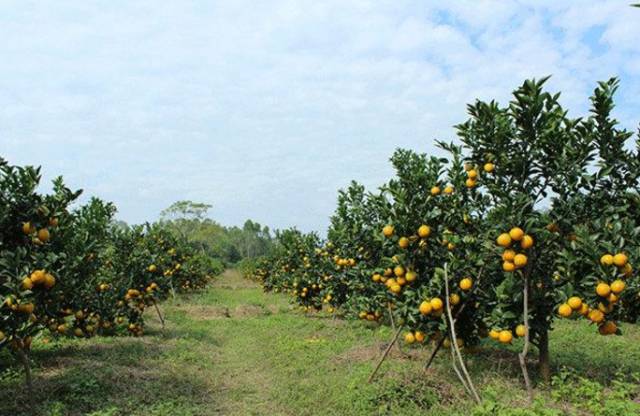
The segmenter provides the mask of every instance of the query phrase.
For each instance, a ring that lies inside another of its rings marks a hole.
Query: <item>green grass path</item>
[[[585,323],[563,322],[552,336],[552,352],[557,371],[563,378],[552,388],[541,386],[537,390],[538,399],[533,406],[527,406],[514,353],[488,346],[478,354],[467,356],[470,370],[486,401],[477,407],[468,399],[450,368],[448,355],[440,356],[428,374],[420,370],[429,349],[412,349],[404,356],[394,350],[376,382],[367,385],[366,380],[385,344],[392,335],[390,329],[336,319],[324,314],[305,315],[293,310],[284,295],[264,294],[254,283],[243,280],[235,270],[228,270],[205,292],[166,302],[161,306],[168,325],[163,331],[154,311],[148,311],[148,333],[142,338],[121,337],[74,340],[37,340],[34,351],[35,397],[28,398],[22,386],[22,374],[4,351],[0,357],[0,415],[364,415],[467,414],[484,415],[640,414],[637,383],[630,383],[640,372],[640,330],[625,325],[626,337],[600,337]]]

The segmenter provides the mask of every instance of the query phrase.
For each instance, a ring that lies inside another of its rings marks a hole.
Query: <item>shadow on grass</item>
[[[161,343],[156,339],[144,337],[140,338],[122,338],[106,340],[90,340],[50,349],[35,350],[32,355],[35,366],[33,395],[29,395],[24,386],[21,369],[15,366],[6,371],[0,381],[0,415],[83,415],[92,413],[104,415],[159,414],[189,414],[204,406],[216,406],[212,401],[216,396],[205,371],[199,365],[194,368],[188,362],[188,368],[172,359],[168,353],[172,346]]]

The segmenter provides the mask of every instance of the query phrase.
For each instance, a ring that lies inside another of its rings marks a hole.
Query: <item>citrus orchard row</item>
[[[279,232],[274,252],[246,270],[247,275],[260,281],[266,290],[288,292],[306,311],[323,309],[370,321],[408,326],[404,339],[409,344],[433,342],[450,346],[455,328],[456,344],[473,349],[484,337],[506,345],[521,337],[524,341],[523,357],[527,354],[529,343],[537,347],[542,378],[549,379],[549,334],[555,319],[587,319],[602,335],[621,334],[620,322],[636,322],[640,313],[640,281],[632,266],[640,260],[638,179],[640,166],[637,150],[629,150],[632,134],[621,128],[611,115],[617,79],[599,83],[592,97],[591,116],[572,120],[559,103],[559,95],[543,91],[545,80],[527,81],[513,93],[513,99],[506,108],[493,101],[468,105],[469,119],[456,127],[460,144],[437,143],[445,157],[430,156],[400,149],[390,158],[397,175],[374,193],[354,182],[349,188],[340,192],[326,240],[293,229]],[[446,319],[449,308],[454,319]]]
[[[71,205],[81,195],[64,186],[61,178],[55,179],[52,193],[48,195],[37,193],[41,177],[39,168],[12,166],[0,158],[0,348],[9,347],[28,367],[28,357],[33,338],[46,330],[53,336],[90,337],[96,335],[132,334],[141,335],[144,329],[143,312],[173,292],[197,289],[206,285],[211,271],[207,259],[197,254],[188,243],[157,224],[131,227],[114,225],[113,217],[116,209],[113,205],[94,198],[86,204],[73,209]]]

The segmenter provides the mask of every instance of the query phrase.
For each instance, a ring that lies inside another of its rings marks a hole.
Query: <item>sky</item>
[[[562,92],[561,102],[573,116],[585,115],[596,82],[617,75],[621,80],[615,115],[624,126],[635,131],[640,121],[640,9],[629,7],[630,1],[460,1],[348,0],[118,1],[56,1],[0,0],[0,155],[13,164],[41,165],[45,182],[61,174],[70,187],[117,204],[119,219],[132,223],[152,221],[172,202],[185,199],[212,204],[210,216],[225,225],[240,225],[248,218],[277,229],[295,226],[305,231],[325,231],[335,206],[337,191],[355,179],[373,190],[393,175],[388,159],[397,146],[436,155],[435,139],[456,140],[453,125],[466,120],[465,105],[475,99],[508,101],[511,92],[527,78],[552,75],[547,88]]]

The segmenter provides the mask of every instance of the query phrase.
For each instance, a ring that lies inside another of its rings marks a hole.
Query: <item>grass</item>
[[[292,310],[284,296],[265,294],[253,284],[244,280],[234,271],[228,271],[206,292],[176,299],[163,305],[167,326],[164,331],[150,312],[148,333],[142,338],[99,338],[88,340],[67,339],[44,341],[46,337],[36,340],[33,353],[35,394],[29,398],[23,388],[21,371],[5,352],[0,353],[0,415],[376,415],[410,415],[427,412],[431,415],[627,415],[640,414],[638,378],[640,371],[640,329],[624,325],[625,337],[602,337],[583,323],[566,321],[559,323],[552,335],[551,345],[556,375],[552,386],[537,386],[535,403],[528,406],[514,353],[487,344],[478,354],[467,355],[468,367],[485,401],[477,406],[468,398],[452,372],[448,354],[440,356],[427,374],[420,370],[429,352],[425,349],[410,349],[405,356],[394,350],[373,384],[367,384],[366,380],[382,350],[392,335],[390,329],[334,319],[322,314],[306,316]]]

